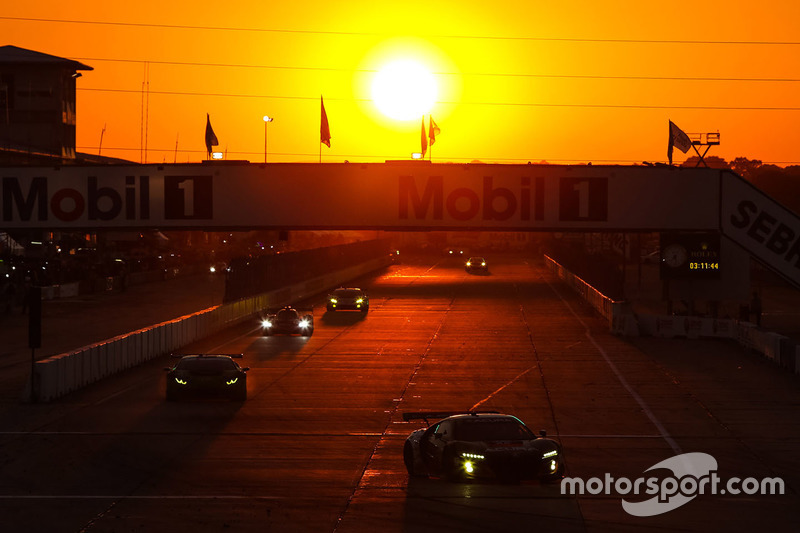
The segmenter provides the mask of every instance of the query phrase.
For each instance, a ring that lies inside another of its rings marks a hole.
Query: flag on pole
[[[679,148],[684,154],[688,151],[692,145],[692,143],[687,134],[684,132],[670,120],[669,125],[668,159],[670,166],[672,163],[673,146]]]
[[[430,143],[431,147],[434,144],[436,135],[440,134],[440,129],[431,116],[430,115],[429,135]]]
[[[423,158],[428,148],[428,139],[426,134],[424,120],[424,115],[421,122],[421,153]]]
[[[330,143],[331,137],[329,125],[327,115],[326,113],[322,96],[321,97],[321,114],[320,137],[320,142],[330,148]]]
[[[210,122],[210,117],[207,112],[207,123],[205,133],[205,142],[208,154],[210,155],[212,152],[212,147],[219,145],[218,140],[214,132]]]

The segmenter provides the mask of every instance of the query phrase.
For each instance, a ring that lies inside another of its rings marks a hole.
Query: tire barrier
[[[704,338],[716,338],[733,339],[742,346],[757,353],[796,374],[800,374],[800,345],[786,336],[764,330],[749,322],[731,319],[674,315],[654,315],[635,313],[627,302],[614,301],[604,295],[550,257],[545,254],[544,258],[547,269],[572,288],[605,318],[609,321],[610,331],[615,334],[628,336],[643,335],[666,338],[683,337],[691,339]]]
[[[49,402],[110,376],[158,357],[164,356],[194,342],[242,322],[253,319],[270,307],[280,307],[318,294],[351,280],[389,265],[388,254],[366,262],[271,291],[216,306],[182,317],[125,334],[66,353],[58,354],[36,362],[34,366],[33,384],[28,380],[21,400]]]

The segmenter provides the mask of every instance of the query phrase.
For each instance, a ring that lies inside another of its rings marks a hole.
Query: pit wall
[[[105,378],[150,360],[170,354],[194,342],[245,321],[254,320],[268,308],[281,307],[319,294],[366,274],[388,266],[389,260],[387,255],[354,266],[275,290],[214,307],[135,331],[69,352],[52,356],[36,362],[33,371],[33,391],[29,379],[21,400],[49,402]]]
[[[691,339],[702,338],[720,338],[733,339],[742,346],[757,353],[800,376],[800,346],[788,337],[761,329],[749,322],[730,319],[716,319],[705,317],[642,314],[634,312],[629,302],[612,300],[595,289],[585,281],[568,270],[551,257],[545,255],[544,259],[547,269],[575,291],[607,320],[611,332],[617,335],[628,336],[642,335],[667,338],[682,337]]]

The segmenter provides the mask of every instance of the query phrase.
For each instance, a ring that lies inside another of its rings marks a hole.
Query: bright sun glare
[[[431,110],[436,99],[437,93],[436,81],[431,73],[421,64],[412,60],[398,60],[384,66],[376,75],[373,81],[371,90],[372,98],[376,106],[384,115],[395,120],[406,121],[417,119]]]

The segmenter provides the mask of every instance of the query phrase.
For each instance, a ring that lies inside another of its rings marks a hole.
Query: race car
[[[357,310],[363,313],[367,313],[369,309],[369,298],[365,291],[359,288],[348,288],[340,287],[329,294],[327,300],[327,311],[332,312],[340,310]]]
[[[263,335],[268,336],[278,334],[295,334],[303,336],[309,336],[313,335],[314,325],[313,315],[309,313],[303,314],[292,306],[287,306],[272,314],[268,314],[262,320]]]
[[[465,264],[465,268],[466,272],[471,273],[488,273],[488,267],[486,261],[483,257],[470,257]]]
[[[209,267],[209,274],[224,274],[229,271],[228,266],[225,262],[214,262]]]
[[[250,367],[241,367],[233,358],[241,358],[243,354],[191,354],[187,355],[175,355],[181,359],[172,367],[164,368],[167,372],[166,385],[166,401],[175,401],[181,398],[191,396],[228,396],[231,400],[242,401],[247,399],[246,374]]]
[[[557,482],[563,477],[564,467],[561,444],[547,437],[543,430],[538,437],[516,416],[494,412],[473,412],[410,412],[403,415],[404,421],[424,420],[427,427],[413,431],[405,441],[403,455],[406,468],[411,477],[442,477],[451,481],[466,481],[476,479],[495,479],[505,482],[517,482],[522,480],[537,479],[543,482]],[[428,420],[437,420],[432,425]]]

